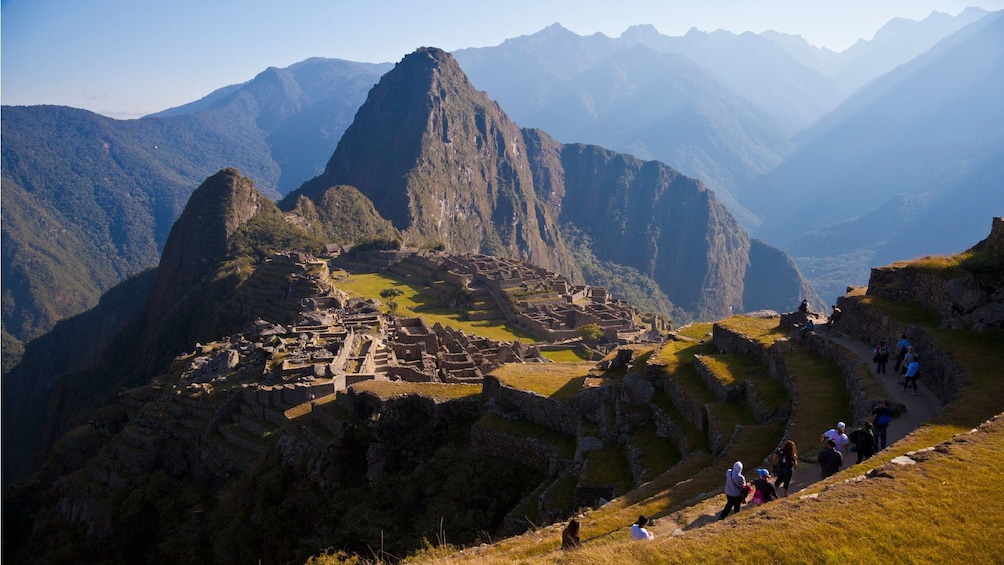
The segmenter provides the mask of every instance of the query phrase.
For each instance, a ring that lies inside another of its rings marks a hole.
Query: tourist
[[[832,312],[828,318],[827,323],[832,327],[834,323],[840,319],[842,315],[842,310],[835,305],[831,305]]]
[[[800,304],[798,308],[798,311],[802,313],[807,314],[808,312],[808,303],[807,299],[803,299]]]
[[[894,366],[894,370],[898,372],[900,371],[903,364],[903,360],[911,344],[904,333],[900,340],[895,344],[896,350],[897,360]]]
[[[834,443],[838,452],[843,456],[847,456],[848,452],[848,448],[850,441],[846,433],[846,426],[844,422],[838,422],[837,427],[829,430],[822,435],[820,439],[821,441],[832,440]]]
[[[778,495],[775,486],[769,480],[769,471],[763,467],[757,470],[758,477],[752,481],[754,492],[752,500],[753,504],[758,506],[767,502],[778,499]]]
[[[562,532],[562,543],[561,548],[567,550],[581,547],[580,534],[580,523],[576,518],[572,518]],[[633,530],[631,535],[634,535]]]
[[[911,362],[915,361],[919,361],[919,355],[917,355],[913,345],[907,347],[907,352],[904,357],[901,372],[905,373],[908,366]]]
[[[864,460],[871,457],[874,452],[875,441],[873,433],[873,424],[870,422],[866,422],[865,425],[851,433],[849,437],[853,445],[853,451],[857,454],[857,459],[856,463],[860,463]]]
[[[877,405],[872,412],[874,417],[873,426],[873,433],[875,437],[875,450],[885,449],[887,445],[887,432],[888,426],[894,414],[886,401],[879,401]]]
[[[800,337],[804,340],[808,333],[815,330],[815,325],[813,319],[808,319],[803,326],[800,331]]]
[[[636,541],[646,541],[654,539],[654,534],[648,531],[645,526],[649,524],[649,519],[642,514],[635,523],[631,526],[630,531],[632,539]]]
[[[722,520],[732,511],[739,511],[741,503],[745,501],[745,492],[744,487],[747,487],[745,477],[742,475],[743,465],[740,461],[736,461],[731,469],[726,472],[725,492],[727,499],[726,504],[720,515],[719,519]]]
[[[819,454],[817,460],[821,467],[821,475],[823,479],[830,477],[837,472],[842,465],[843,459],[841,454],[836,448],[836,443],[831,439],[826,440],[826,446]]]
[[[908,364],[908,366],[903,378],[903,388],[902,392],[905,393],[912,384],[913,390],[913,395],[917,396],[917,383],[919,368],[919,362],[915,360]]]
[[[798,465],[797,456],[797,449],[795,443],[790,440],[786,440],[776,452],[777,460],[774,466],[774,471],[776,476],[775,487],[783,489],[784,496],[787,496],[794,469]]]
[[[883,339],[873,350],[874,355],[873,360],[876,364],[876,374],[885,374],[889,355],[888,354],[888,349],[884,340]]]

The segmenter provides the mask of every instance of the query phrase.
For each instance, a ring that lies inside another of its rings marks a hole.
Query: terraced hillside
[[[1000,536],[1004,506],[997,494],[995,471],[1004,461],[1003,391],[998,385],[1004,373],[995,359],[1004,346],[1004,331],[998,328],[979,331],[946,328],[945,319],[959,318],[959,309],[928,308],[933,280],[946,284],[970,277],[963,265],[986,252],[978,248],[962,257],[918,260],[881,269],[873,289],[855,289],[837,302],[846,315],[833,326],[824,326],[802,339],[773,320],[732,318],[716,323],[713,332],[719,351],[745,350],[760,360],[742,371],[754,378],[759,368],[779,378],[791,401],[791,414],[781,429],[749,424],[741,410],[728,411],[728,404],[715,403],[735,381],[729,354],[715,354],[709,344],[668,344],[648,364],[662,363],[664,385],[673,390],[671,403],[654,396],[652,406],[664,404],[671,418],[688,423],[674,437],[709,442],[710,451],[680,461],[645,484],[604,505],[581,511],[583,548],[570,553],[559,549],[561,522],[486,547],[432,547],[405,560],[410,563],[483,563],[546,562],[606,563],[637,562],[682,563],[732,561],[755,562],[995,562],[1004,551]],[[785,499],[741,512],[720,523],[716,515],[724,505],[723,472],[737,459],[753,469],[784,434],[797,442],[803,455],[794,480],[799,491]],[[847,465],[834,476],[821,482],[811,459],[820,434],[840,419],[852,426],[869,417],[866,410],[878,394],[898,404],[901,413],[890,426],[891,446],[861,464]],[[920,396],[902,395],[897,379],[873,375],[869,345],[906,334],[924,359]],[[656,518],[654,543],[632,543],[626,529],[640,513]],[[741,424],[731,441],[714,456],[715,421]],[[896,301],[887,297],[895,292],[913,299]],[[925,284],[906,284],[921,278]]]

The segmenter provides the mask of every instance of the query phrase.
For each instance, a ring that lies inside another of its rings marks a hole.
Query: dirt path
[[[913,391],[903,392],[898,375],[893,369],[894,361],[888,363],[887,374],[876,375],[877,380],[886,390],[888,400],[901,403],[907,408],[906,412],[893,419],[887,430],[887,444],[891,445],[919,427],[933,417],[941,408],[941,404],[935,396],[925,385],[922,379],[918,381],[918,393],[915,397]],[[817,334],[845,347],[857,355],[870,369],[874,375],[875,365],[871,360],[873,356],[872,346],[844,334],[838,330],[822,324],[818,326]],[[800,461],[793,478],[789,494],[796,492],[820,480],[820,470],[817,464]],[[845,469],[856,464],[856,455],[850,454],[841,469]],[[848,418],[847,422],[849,432],[855,423]]]
[[[903,392],[899,377],[893,368],[895,362],[889,361],[888,374],[876,375],[877,379],[886,391],[888,400],[901,403],[908,408],[905,413],[893,419],[888,428],[886,443],[890,446],[932,418],[941,408],[940,402],[926,386],[922,379],[918,381],[918,393],[915,397],[913,391]],[[698,528],[718,520],[717,514],[725,502],[723,494],[666,517],[664,524],[658,524],[658,528],[663,535],[671,532],[681,524],[687,524],[682,530]],[[875,365],[871,360],[873,356],[872,347],[824,324],[825,320],[817,320],[817,334],[838,343],[856,354],[874,373]],[[791,481],[791,487],[788,494],[792,495],[821,479],[819,464],[800,461]],[[849,454],[842,468],[846,469],[856,464],[856,454]],[[755,466],[744,473],[749,481],[755,476]],[[848,415],[847,423],[849,428],[855,424]],[[798,446],[806,451],[816,446]],[[753,507],[743,505],[741,512]]]

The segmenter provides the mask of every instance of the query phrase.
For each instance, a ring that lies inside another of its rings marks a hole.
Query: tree
[[[593,345],[600,341],[603,336],[603,330],[595,323],[581,325],[577,330],[579,334],[586,343]]]
[[[403,291],[397,288],[388,288],[380,291],[379,295],[386,300],[391,299],[395,297],[403,295],[404,293]]]

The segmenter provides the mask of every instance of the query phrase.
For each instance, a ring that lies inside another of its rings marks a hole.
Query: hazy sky
[[[615,38],[631,24],[652,24],[663,34],[677,36],[694,27],[706,31],[725,29],[735,32],[774,30],[801,35],[814,44],[841,51],[860,38],[868,39],[893,16],[921,20],[935,10],[955,15],[970,4],[989,10],[1004,9],[1004,0],[624,0],[610,1],[572,0],[443,0],[405,1],[379,0],[171,0],[1,0],[0,102],[7,105],[56,104],[83,108],[114,117],[135,117],[193,101],[220,87],[245,82],[269,66],[284,67],[313,56],[372,62],[395,62],[419,46],[435,46],[446,50],[497,45],[509,37],[531,34],[555,22],[581,35],[599,32]]]

